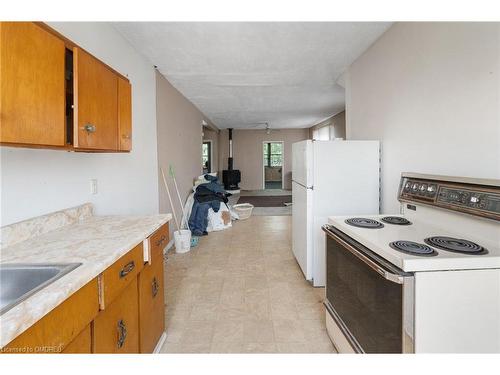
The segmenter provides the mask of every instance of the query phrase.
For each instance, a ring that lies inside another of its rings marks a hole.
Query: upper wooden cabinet
[[[118,78],[118,118],[119,140],[119,149],[122,151],[130,151],[132,147],[132,129],[131,106],[131,87],[130,83],[126,80],[122,78]]]
[[[74,148],[109,150],[118,150],[118,78],[116,74],[95,58],[79,48],[73,48],[73,63],[74,69],[73,73],[74,85]]]
[[[46,25],[28,22],[0,22],[0,75],[0,118],[1,124],[0,143],[13,146],[61,148],[67,150],[92,152],[115,151],[131,151],[132,124],[131,117],[131,87],[128,79]]]
[[[0,64],[0,142],[34,145],[65,146],[66,140],[65,111],[65,45],[64,41],[36,25],[29,22],[1,22],[0,27],[0,47],[1,51]]]

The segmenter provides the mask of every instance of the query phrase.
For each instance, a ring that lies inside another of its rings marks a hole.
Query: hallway
[[[169,253],[166,265],[166,321],[167,339],[161,351],[167,353],[330,353],[335,350],[326,333],[324,319],[324,308],[322,304],[324,289],[313,288],[304,279],[291,251],[291,216],[254,216],[247,220],[233,223],[233,227],[225,231],[212,233],[200,239],[199,245],[186,254]]]

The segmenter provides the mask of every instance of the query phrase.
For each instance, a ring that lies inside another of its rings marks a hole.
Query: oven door
[[[413,291],[414,279],[413,274],[404,272],[332,226],[326,225],[322,228],[327,235],[326,268],[327,266],[326,299],[325,304],[328,312],[353,349],[359,353],[400,353],[413,352],[413,319]]]

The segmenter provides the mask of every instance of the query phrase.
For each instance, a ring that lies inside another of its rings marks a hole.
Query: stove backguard
[[[422,204],[432,206],[451,211],[456,211],[495,220],[500,222],[500,180],[484,179],[476,179],[445,176],[428,175],[409,173],[403,173],[401,177],[398,198],[400,202]]]

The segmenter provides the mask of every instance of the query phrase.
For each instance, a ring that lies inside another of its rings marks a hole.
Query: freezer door
[[[321,229],[322,225],[327,224],[329,216],[354,215],[373,215],[379,213],[379,141],[316,141],[313,148],[314,156],[314,177],[313,240],[313,271],[314,286],[324,286],[326,281],[325,260],[325,236]]]
[[[312,190],[304,187],[296,182],[292,182],[292,199],[293,203],[292,208],[292,249],[295,257],[306,279],[311,281],[312,277],[313,260],[312,237]]]
[[[379,141],[315,141],[314,146],[314,184],[315,200],[314,215],[323,217],[359,214],[363,215],[378,214],[379,210]]]
[[[312,153],[312,141],[307,140],[305,141],[297,142],[292,145],[292,179],[303,186],[310,187],[313,185]]]

